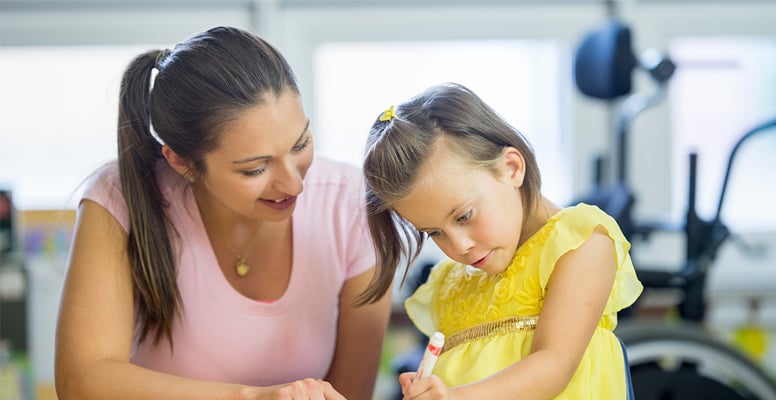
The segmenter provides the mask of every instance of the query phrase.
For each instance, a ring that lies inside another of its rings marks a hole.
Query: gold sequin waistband
[[[510,317],[494,321],[486,322],[460,331],[451,335],[446,340],[442,352],[444,352],[460,344],[477,339],[521,331],[531,331],[535,329],[539,316],[522,316]]]

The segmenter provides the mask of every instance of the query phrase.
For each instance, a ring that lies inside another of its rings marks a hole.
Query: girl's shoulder
[[[551,225],[551,237],[556,240],[560,239],[583,240],[587,240],[594,230],[598,227],[602,227],[614,241],[621,241],[626,240],[620,228],[616,221],[597,206],[581,203],[578,204],[564,208],[550,218],[547,225]]]
[[[596,206],[581,203],[563,209],[554,215],[548,224],[552,227],[545,235],[545,240],[536,252],[530,255],[537,264],[540,287],[545,288],[551,274],[560,258],[568,252],[578,248],[600,229],[613,241],[617,270],[617,281],[615,285],[615,292],[622,292],[622,301],[609,302],[615,306],[621,306],[630,304],[640,291],[641,286],[637,279],[629,254],[630,244],[614,219]]]
[[[549,217],[542,226],[523,242],[517,250],[510,269],[514,268],[517,263],[521,269],[526,257],[539,257],[549,249],[556,251],[564,252],[577,247],[589,238],[595,228],[607,219],[607,215],[597,207],[579,203],[579,204],[559,209],[556,213]]]
[[[622,247],[627,252],[630,245],[614,219],[596,206],[580,203],[562,209],[548,219],[545,225],[523,244],[516,254],[516,258],[525,257],[537,257],[545,261],[549,265],[554,265],[555,260],[567,252],[577,248],[589,239],[600,226],[618,247]]]
[[[630,248],[630,243],[624,235],[615,219],[596,206],[581,203],[577,205],[567,208],[567,215],[563,216],[559,222],[560,228],[556,230],[556,237],[557,247],[551,245],[545,255],[561,255],[570,250],[578,247],[592,236],[597,228],[602,228],[604,233],[612,240],[616,265],[616,274],[614,284],[604,312],[607,319],[606,325],[613,327],[616,325],[616,318],[612,320],[609,316],[626,307],[630,306],[642,292],[643,286],[637,276],[629,254]],[[543,288],[553,267],[549,267],[540,271]]]

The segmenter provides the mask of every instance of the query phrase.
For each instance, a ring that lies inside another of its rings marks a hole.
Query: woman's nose
[[[302,192],[303,186],[303,177],[300,168],[291,160],[288,159],[278,163],[279,168],[276,169],[276,176],[273,184],[275,189],[279,191],[293,196],[297,196]]]

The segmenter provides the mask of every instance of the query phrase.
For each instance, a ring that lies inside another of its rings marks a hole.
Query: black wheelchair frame
[[[696,400],[776,400],[776,384],[756,364],[737,349],[719,339],[704,328],[706,281],[721,246],[732,236],[721,216],[725,197],[736,155],[746,141],[765,132],[776,133],[776,117],[752,128],[741,136],[729,154],[715,216],[708,220],[701,219],[696,212],[697,153],[689,154],[688,200],[685,218],[681,230],[685,240],[685,254],[681,267],[674,271],[668,271],[664,268],[649,268],[634,261],[638,276],[647,291],[668,289],[681,292],[675,308],[679,321],[638,317],[639,302],[620,312],[620,324],[615,332],[626,345],[635,395],[638,400],[670,400],[675,399]],[[630,48],[630,29],[615,18],[586,35],[578,49],[575,61],[575,76],[578,89],[587,96],[610,101],[628,94],[619,108],[614,149],[616,179],[610,184],[603,183],[604,157],[598,157],[595,162],[595,186],[592,193],[575,201],[597,205],[615,219],[634,246],[657,230],[668,229],[665,224],[642,223],[634,218],[635,196],[627,178],[629,128],[636,115],[662,100],[667,84],[676,67],[667,55],[655,50],[648,51],[638,60]],[[631,93],[630,75],[638,65],[647,71],[657,89],[650,95]]]

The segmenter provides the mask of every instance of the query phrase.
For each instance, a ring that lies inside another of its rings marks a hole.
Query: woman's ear
[[[167,145],[163,145],[161,151],[163,156],[171,167],[188,181],[193,184],[196,180],[196,171],[191,162],[180,156]]]
[[[507,177],[513,184],[515,188],[520,188],[524,181],[526,164],[522,153],[515,148],[510,146],[505,148],[503,156],[504,165],[505,165],[507,173]]]

